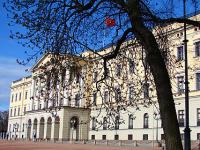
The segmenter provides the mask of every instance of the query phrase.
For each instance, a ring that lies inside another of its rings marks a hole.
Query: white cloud
[[[30,73],[25,72],[26,69],[31,67],[28,66],[24,66],[20,65],[16,62],[16,58],[14,58],[0,57],[0,110],[3,110],[8,109],[9,105],[10,93],[10,86],[12,82],[13,81],[23,77],[29,75]]]

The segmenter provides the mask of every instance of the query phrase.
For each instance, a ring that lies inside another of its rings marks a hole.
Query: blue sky
[[[25,72],[25,69],[30,68],[30,65],[25,66],[19,65],[16,61],[16,59],[22,59],[26,58],[26,56],[23,51],[27,50],[19,44],[18,45],[17,40],[13,40],[9,38],[10,28],[7,24],[8,24],[9,20],[7,19],[5,10],[2,7],[2,0],[1,0],[0,5],[0,53],[0,111],[5,110],[7,110],[9,106],[10,92],[10,86],[12,81],[21,78],[21,77],[29,75],[30,73]]]
[[[19,45],[17,40],[10,39],[9,37],[11,28],[7,25],[9,21],[9,20],[6,16],[6,11],[2,8],[3,2],[3,1],[7,1],[5,0],[0,0],[0,111],[5,110],[7,110],[9,106],[10,92],[10,86],[13,80],[16,80],[24,76],[30,75],[30,73],[25,72],[26,69],[31,68],[31,63],[26,66],[24,66],[17,64],[16,59],[26,59],[27,57],[24,52],[25,51],[31,51]],[[175,3],[177,7],[175,7],[176,11],[176,13],[178,16],[182,15],[182,1],[178,0],[175,0],[174,3]],[[189,4],[188,7],[188,11],[193,13],[194,9],[190,4]],[[160,0],[162,1],[157,1],[161,3],[165,0]]]

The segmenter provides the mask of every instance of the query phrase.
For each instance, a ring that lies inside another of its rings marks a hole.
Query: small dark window
[[[200,126],[200,108],[197,108],[197,126]]]
[[[120,77],[121,75],[121,68],[122,70],[121,64],[117,64],[116,67],[116,76]]]
[[[180,61],[184,59],[184,53],[183,46],[179,46],[178,48],[177,46],[177,60]]]
[[[178,110],[178,119],[179,125],[180,127],[184,127],[184,110]]]
[[[71,97],[69,95],[68,100],[68,106],[71,106]]]
[[[23,122],[22,131],[23,133],[24,131],[25,124]]]
[[[97,74],[98,76],[97,72],[94,72],[93,77],[93,82],[96,82],[97,80]]]
[[[148,98],[149,96],[149,83],[144,83],[143,87],[144,97],[144,98]]]
[[[128,128],[131,129],[133,129],[133,115],[129,115],[129,124]]]
[[[26,111],[26,105],[24,108],[24,114]]]
[[[93,93],[93,101],[92,105],[95,106],[96,106],[97,93]]]
[[[135,87],[131,86],[129,88],[129,101],[133,100],[134,96],[134,88]]]
[[[26,91],[25,94],[25,99],[27,99],[28,95],[28,91]]]
[[[131,134],[128,135],[128,140],[133,140],[133,135]]]
[[[17,92],[15,95],[15,101],[17,101]]]
[[[95,135],[91,135],[91,140],[95,140]]]
[[[21,91],[19,94],[19,101],[21,101]]]
[[[200,90],[200,73],[196,73],[196,90]]]
[[[79,108],[80,104],[80,94],[76,94],[75,97],[75,106],[78,106]]]
[[[103,130],[107,130],[107,120],[105,116],[103,119]]]
[[[39,110],[43,109],[42,108],[42,104],[39,104]]]
[[[129,64],[129,71],[131,74],[134,73],[135,65],[134,61],[131,61],[130,59]]]
[[[106,135],[102,135],[102,140],[106,140]]]
[[[14,116],[16,116],[16,107],[14,110]]]
[[[144,119],[143,117],[144,121],[143,128],[148,128],[149,126],[149,117],[148,113],[145,113],[144,115]]]
[[[117,103],[121,101],[121,92],[120,88],[115,88],[115,100]]]
[[[200,41],[194,43],[195,47],[195,55],[196,57],[200,56]]]
[[[76,82],[77,84],[81,82],[80,81],[81,77],[79,72],[77,72],[76,75]]]
[[[119,117],[118,115],[115,119],[115,128],[116,130],[119,129]]]
[[[119,140],[119,135],[115,135],[114,138],[114,140]]]
[[[20,108],[18,108],[18,117],[20,114]]]
[[[143,140],[148,140],[148,134],[143,134]]]
[[[197,140],[200,140],[200,133],[197,133]]]
[[[110,92],[106,91],[104,93],[104,102],[109,102],[109,93]]]
[[[161,140],[165,140],[165,135],[163,134],[161,134]]]
[[[177,79],[177,89],[178,93],[183,93],[184,91],[184,76],[178,76]]]
[[[92,130],[95,130],[96,128],[96,120],[94,116],[92,119]]]

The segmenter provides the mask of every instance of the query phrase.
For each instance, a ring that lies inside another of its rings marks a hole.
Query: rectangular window
[[[200,73],[196,73],[196,90],[200,90]]]
[[[197,126],[200,126],[200,108],[197,108]]]
[[[80,104],[80,94],[76,94],[75,97],[75,106],[78,106],[79,108]]]
[[[16,116],[16,107],[14,110],[14,116]]]
[[[149,96],[149,83],[144,83],[143,87],[144,97],[144,98],[148,98]]]
[[[26,111],[26,105],[24,108],[24,114]]]
[[[115,135],[114,138],[114,140],[119,140],[119,135]]]
[[[15,95],[15,101],[17,101],[17,92]]]
[[[134,73],[135,65],[134,61],[130,60],[129,63],[129,71],[131,74]]]
[[[194,43],[195,47],[195,55],[196,57],[200,56],[200,41]]]
[[[97,72],[94,72],[93,75],[93,82],[96,82],[97,80],[97,74],[98,76]]]
[[[20,114],[20,108],[18,108],[18,117]]]
[[[165,135],[163,134],[161,134],[161,140],[165,140]]]
[[[19,101],[21,101],[21,91],[19,94]]]
[[[22,131],[23,133],[24,131],[25,124],[23,122]]]
[[[42,108],[42,104],[40,102],[39,106],[39,110],[43,109]]]
[[[96,120],[94,116],[92,119],[92,130],[95,130],[96,128]]]
[[[133,135],[131,134],[128,135],[128,140],[133,140]]]
[[[102,135],[102,140],[106,140],[106,135]]]
[[[115,100],[116,102],[120,102],[121,100],[121,92],[120,88],[116,88],[115,91]]]
[[[96,106],[97,93],[93,93],[93,101],[92,105],[95,106]]]
[[[104,93],[104,100],[105,104],[107,102],[109,102],[109,93],[110,92],[106,91]]]
[[[129,101],[133,100],[134,96],[134,88],[135,87],[131,86],[129,88]]]
[[[184,91],[184,76],[178,76],[177,79],[177,92],[179,93],[183,93]]]
[[[178,110],[178,118],[179,126],[182,127],[184,126],[184,110]]]
[[[25,94],[25,99],[27,99],[28,95],[28,91],[26,91]]]
[[[95,140],[95,135],[91,135],[91,140]]]
[[[177,46],[177,60],[180,61],[184,59],[184,53],[183,46],[179,46],[178,48]]]
[[[143,134],[143,140],[148,140],[148,134]]]
[[[77,74],[76,72],[76,82],[77,84],[80,83],[80,79],[81,79],[79,71]]]
[[[120,77],[121,75],[121,68],[122,70],[121,64],[117,64],[116,67],[116,76]]]
[[[197,140],[200,140],[200,133],[197,133]]]

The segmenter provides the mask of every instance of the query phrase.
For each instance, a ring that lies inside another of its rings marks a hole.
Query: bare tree
[[[8,120],[8,111],[5,111],[1,112],[0,110],[0,132],[7,132]]]
[[[171,87],[168,64],[171,60],[166,59],[168,52],[165,47],[163,50],[163,41],[157,40],[158,35],[153,33],[153,29],[162,27],[174,23],[186,23],[191,25],[200,27],[200,23],[197,21],[188,19],[173,17],[173,7],[166,0],[166,9],[161,9],[157,3],[153,1],[143,0],[68,0],[36,1],[32,0],[26,1],[12,0],[8,0],[6,7],[13,21],[10,25],[19,24],[26,28],[23,34],[21,31],[11,35],[11,38],[16,38],[22,41],[24,46],[27,46],[31,48],[37,47],[40,49],[27,59],[35,58],[46,51],[50,52],[56,56],[59,54],[67,54],[75,57],[85,50],[89,50],[95,55],[101,58],[102,68],[102,75],[96,83],[97,91],[101,91],[100,88],[102,88],[99,83],[107,84],[109,91],[120,94],[119,90],[114,88],[110,82],[106,82],[106,78],[109,76],[111,81],[115,80],[114,76],[108,73],[109,71],[109,66],[112,66],[111,60],[117,58],[116,62],[124,59],[129,60],[128,49],[132,55],[131,59],[137,58],[138,60],[142,60],[144,75],[141,80],[139,71],[135,78],[139,78],[137,85],[141,85],[140,89],[137,90],[140,91],[141,87],[147,85],[147,80],[151,82],[155,85],[163,127],[167,149],[170,150],[183,150],[182,146],[179,129]],[[108,42],[113,45],[110,51],[105,55],[99,55],[97,50],[102,47],[102,39],[105,38],[105,32],[107,38],[104,42]],[[120,109],[124,109],[126,105],[122,104],[119,96],[114,98],[119,99],[116,109],[114,110],[117,114]],[[110,20],[112,22],[111,27],[105,27],[106,18],[110,19],[114,18],[114,22]],[[71,69],[77,72],[78,68],[73,66],[70,60],[66,60],[68,66],[71,66]],[[55,72],[56,65],[53,69],[52,77],[57,79]],[[55,91],[57,83],[52,83],[51,89]],[[127,42],[127,47],[123,45],[128,39],[133,39],[131,43]],[[134,103],[129,103],[137,108],[137,99]],[[26,64],[26,62],[22,60],[21,64]],[[167,46],[167,38],[164,42]],[[61,61],[53,61],[62,64]],[[95,65],[95,59],[92,59],[92,60]],[[138,45],[139,49],[134,46]],[[150,78],[147,74],[151,74]],[[112,105],[112,103],[108,103],[108,105]],[[197,4],[194,0],[194,4],[197,5]],[[88,60],[84,62],[90,62]]]

